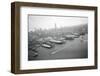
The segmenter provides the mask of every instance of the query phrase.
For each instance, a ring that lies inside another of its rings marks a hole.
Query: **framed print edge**
[[[95,38],[94,36],[95,46],[94,44],[95,48],[94,51],[95,49],[95,59],[94,57],[95,61],[95,67],[98,68],[98,9],[99,8],[95,7],[95,20],[94,18],[95,22],[94,26],[95,28],[94,27],[95,31]]]
[[[11,72],[17,74],[32,73],[48,72],[52,72],[63,71],[67,71],[80,70],[95,69],[97,69],[97,31],[98,33],[97,28],[97,7],[88,6],[84,6],[70,5],[53,4],[37,3],[20,2],[19,2],[15,2],[11,3]],[[87,10],[94,10],[95,13],[94,18],[94,35],[95,33],[94,40],[95,41],[94,45],[95,43],[94,48],[95,46],[94,51],[95,49],[94,55],[95,53],[94,58],[95,56],[94,60],[94,64],[93,66],[89,65],[91,66],[83,66],[69,67],[53,68],[49,68],[37,69],[33,69],[21,70],[20,67],[20,7],[22,6],[35,7],[39,7],[54,8],[59,8],[66,9],[67,6],[67,9],[77,9],[84,10],[82,9]]]
[[[19,26],[20,22],[19,18],[20,20],[19,16],[20,17],[19,9],[16,4],[17,3],[11,3],[11,72],[14,73],[18,73],[20,66],[20,62],[19,64],[20,56],[19,58],[20,54],[19,56],[20,48],[20,24]],[[17,7],[17,8],[16,9],[16,7]]]
[[[15,4],[13,2],[11,5],[11,72],[14,73],[15,71],[15,52],[14,54],[15,50],[14,51],[15,46],[14,43],[15,45],[14,40],[15,42],[14,38],[15,40],[15,33],[14,35],[15,31],[14,33],[15,29],[14,27],[15,23],[15,20],[14,22],[15,16],[14,18],[15,14],[15,9],[14,11],[15,7]]]

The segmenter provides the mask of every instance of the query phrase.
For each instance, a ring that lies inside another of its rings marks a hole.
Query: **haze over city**
[[[67,16],[69,17],[65,16],[67,17],[61,16],[46,16],[38,15],[40,16],[35,15],[37,16],[33,15],[29,15],[28,19],[29,17],[28,22],[29,20],[28,24],[29,22],[29,31],[35,31],[37,29],[42,29],[42,30],[46,29],[50,29],[55,28],[55,23],[57,28],[64,27],[66,26],[67,27],[75,26],[83,24],[87,24],[88,22],[88,18],[86,17],[71,17]]]

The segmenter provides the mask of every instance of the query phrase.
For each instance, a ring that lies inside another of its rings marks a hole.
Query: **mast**
[[[55,24],[55,33],[57,29],[56,23]]]

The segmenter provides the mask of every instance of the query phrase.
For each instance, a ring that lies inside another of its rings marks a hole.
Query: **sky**
[[[78,17],[64,16],[50,16],[36,15],[29,15],[28,18],[28,23],[29,31],[33,31],[37,29],[50,29],[55,28],[55,23],[57,28],[64,27],[69,27],[76,26],[82,24],[87,24],[88,22],[88,18],[86,17]]]

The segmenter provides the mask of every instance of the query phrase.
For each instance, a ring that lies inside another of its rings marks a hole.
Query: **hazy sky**
[[[86,17],[69,17],[65,16],[67,17],[59,16],[44,16],[40,15],[42,16],[38,15],[40,16],[30,15],[29,15],[28,19],[29,17],[28,22],[29,20],[29,26],[28,24],[29,28],[29,31],[34,31],[36,29],[41,29],[39,28],[44,29],[48,29],[55,28],[55,23],[56,25],[57,29],[58,28],[66,26],[67,27],[74,26],[82,24],[87,24],[88,22],[88,18]]]

